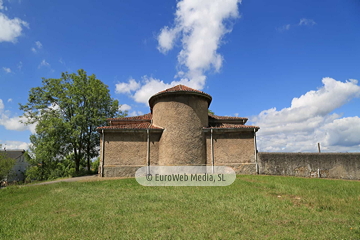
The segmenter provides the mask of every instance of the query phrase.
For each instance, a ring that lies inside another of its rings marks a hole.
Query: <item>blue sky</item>
[[[28,148],[29,137],[35,126],[25,126],[17,121],[22,114],[17,103],[26,103],[29,90],[33,87],[41,86],[41,78],[59,78],[62,71],[74,72],[81,68],[92,74],[109,86],[112,97],[119,100],[123,109],[128,110],[130,115],[135,115],[148,113],[147,99],[154,93],[180,83],[202,90],[212,95],[213,99],[210,109],[218,115],[249,117],[248,123],[260,126],[258,141],[260,151],[317,151],[316,143],[320,142],[324,151],[360,151],[360,120],[359,116],[360,78],[360,2],[356,0],[300,1],[276,0],[238,0],[127,1],[58,1],[0,0],[0,144],[6,144],[7,148]]]

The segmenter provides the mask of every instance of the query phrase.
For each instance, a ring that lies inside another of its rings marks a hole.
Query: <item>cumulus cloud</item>
[[[177,29],[169,29],[168,25],[167,27],[166,25],[161,31],[161,32],[158,37],[158,44],[159,42],[158,50],[163,53],[165,54],[166,53],[173,48],[174,42],[179,32]]]
[[[1,141],[0,139],[0,144],[2,144],[2,149],[6,148],[7,150],[11,150],[20,149],[27,150],[29,148],[30,144],[31,143],[28,143],[20,141]]]
[[[322,79],[323,86],[317,90],[312,90],[297,98],[293,98],[290,107],[279,110],[273,108],[263,111],[257,116],[250,118],[252,123],[261,127],[258,134],[259,138],[260,151],[315,151],[317,142],[322,144],[324,150],[335,151],[356,149],[360,150],[360,121],[359,117],[348,117],[344,118],[339,114],[333,112],[351,100],[360,97],[360,87],[357,80],[351,79],[345,82],[338,81],[328,77]]]
[[[6,128],[4,129],[10,130],[21,131],[28,130],[32,132],[30,133],[35,133],[35,124],[30,125],[26,125],[22,123],[21,124],[21,120],[25,120],[20,116],[15,116],[11,117],[11,113],[9,111],[5,110],[5,107],[2,99],[0,99],[0,125],[4,126]]]
[[[242,1],[238,0],[180,0],[177,5],[173,27],[166,26],[162,28],[158,37],[158,50],[164,54],[171,50],[177,42],[181,48],[177,56],[179,70],[175,77],[179,79],[170,83],[166,83],[158,79],[154,78],[143,77],[142,81],[136,82],[138,84],[134,90],[130,90],[130,83],[120,83],[116,85],[117,93],[131,93],[134,100],[138,102],[147,103],[149,97],[157,92],[178,84],[185,84],[192,88],[203,89],[206,79],[205,73],[211,70],[218,72],[222,68],[223,56],[216,51],[221,45],[223,36],[227,33],[231,32],[230,21],[239,17],[238,8],[238,4]]]
[[[345,147],[360,146],[360,118],[357,116],[351,117],[336,119],[332,122],[326,124],[319,130],[325,136],[323,137],[325,146],[340,146]]]
[[[140,111],[133,111],[129,113],[129,115],[130,117],[135,116],[143,115],[144,113]]]
[[[11,19],[6,16],[5,14],[1,13],[0,14],[0,27],[1,25],[0,32],[0,42],[11,42],[15,43],[17,40],[17,36],[18,38],[21,34],[24,26],[25,27],[29,27],[28,23],[18,18]]]
[[[131,108],[131,106],[127,104],[122,104],[119,108],[120,111],[129,111]]]
[[[152,95],[165,89],[176,85],[181,84],[188,86],[195,89],[200,89],[203,87],[196,81],[191,81],[190,79],[184,78],[178,81],[173,81],[169,83],[166,83],[162,80],[146,76],[143,76],[140,82],[138,82],[132,79],[127,83],[120,83],[116,84],[116,93],[129,93],[132,98],[137,102],[148,104],[148,100]]]
[[[19,116],[13,117],[10,118],[10,117],[4,114],[2,114],[0,121],[0,125],[2,125],[8,130],[10,130],[23,131],[28,129],[26,125],[20,122],[21,118]]]
[[[6,101],[8,102],[12,102],[13,101],[12,98],[10,98]]]
[[[134,79],[129,79],[128,83],[120,83],[116,84],[116,87],[115,92],[118,93],[131,93],[129,92],[134,91],[140,88],[140,84]]]
[[[3,67],[3,70],[7,73],[11,73],[11,69],[9,68]]]

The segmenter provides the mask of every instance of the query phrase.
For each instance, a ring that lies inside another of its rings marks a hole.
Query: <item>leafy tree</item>
[[[208,109],[208,113],[214,115],[216,114],[212,111],[213,110]]]
[[[105,126],[107,117],[117,117],[125,115],[119,110],[119,105],[118,101],[111,98],[109,91],[108,86],[97,79],[95,75],[88,76],[84,70],[80,69],[77,73],[70,74],[66,72],[61,74],[61,78],[57,79],[43,79],[41,87],[35,87],[30,90],[27,104],[23,105],[20,104],[20,109],[24,111],[24,118],[27,119],[25,123],[30,124],[36,123],[36,134],[31,135],[30,139],[32,146],[30,149],[33,154],[30,161],[40,172],[42,176],[52,176],[51,171],[59,168],[59,163],[64,163],[64,159],[72,159],[74,163],[75,171],[79,172],[82,161],[86,161],[87,169],[90,173],[91,163],[91,159],[98,155],[99,135],[95,130],[97,126]],[[61,166],[66,170],[70,166]]]
[[[3,180],[8,177],[11,171],[15,164],[16,160],[8,157],[4,152],[0,152],[0,181]],[[1,149],[1,145],[0,143],[0,147]]]

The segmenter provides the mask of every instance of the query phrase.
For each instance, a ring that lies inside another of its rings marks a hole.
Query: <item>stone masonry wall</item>
[[[146,131],[136,131],[132,132],[109,132],[105,133],[105,148],[104,177],[133,177],[137,169],[147,165],[147,138]],[[160,133],[150,133],[150,161],[151,165],[158,165],[158,153]],[[102,156],[102,152],[100,152],[100,156]]]
[[[269,175],[284,175],[289,176],[312,177],[337,178],[340,179],[360,179],[360,153],[266,153],[262,152],[258,153],[259,167],[259,173]]]
[[[167,166],[176,165],[201,165],[205,164],[206,156],[205,135],[202,130],[202,128],[208,125],[208,103],[206,99],[201,97],[192,95],[176,96],[164,96],[159,100],[154,103],[153,112],[153,124],[164,128],[159,144],[159,165]]]
[[[105,133],[105,166],[108,165],[145,165],[146,163],[147,144],[146,137],[146,131],[142,132],[109,132]]]
[[[256,170],[255,161],[255,157],[253,132],[220,132],[216,133],[213,133],[214,145],[214,159],[215,165],[221,165],[228,166],[233,168],[237,174],[255,174]],[[211,152],[211,140],[210,133],[207,133],[206,136],[207,160],[207,165],[212,165]]]

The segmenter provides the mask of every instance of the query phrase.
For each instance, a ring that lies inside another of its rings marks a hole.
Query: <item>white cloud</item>
[[[0,125],[4,126],[7,130],[23,131],[28,130],[32,132],[33,133],[35,133],[35,124],[30,125],[26,125],[22,123],[21,124],[21,120],[25,120],[20,116],[16,116],[12,117],[10,115],[12,114],[8,111],[4,111],[5,107],[2,99],[0,99]]]
[[[166,26],[162,28],[158,37],[158,50],[164,54],[173,48],[176,42],[179,42],[181,49],[178,55],[178,73],[174,76],[180,80],[165,83],[161,80],[144,76],[141,82],[132,81],[138,83],[131,89],[131,83],[122,83],[116,84],[116,93],[131,93],[135,101],[147,104],[147,102],[150,96],[166,88],[179,84],[185,84],[190,87],[197,89],[203,89],[206,79],[205,72],[212,70],[219,72],[222,66],[223,58],[217,51],[221,44],[222,39],[224,35],[232,30],[227,21],[234,19],[239,17],[238,8],[238,4],[242,1],[238,0],[182,0],[177,3],[177,7],[173,27]]]
[[[242,1],[234,0],[215,0],[211,1],[203,0],[184,0],[177,3],[177,10],[175,14],[174,28],[164,27],[158,37],[159,47],[160,51],[165,52],[172,49],[175,40],[179,39],[182,44],[182,50],[179,52],[178,59],[180,65],[186,68],[189,73],[187,77],[191,79],[202,76],[205,71],[212,68],[217,72],[221,67],[223,58],[217,51],[221,43],[222,37],[227,33],[231,32],[231,28],[225,26],[224,21],[239,17],[238,8],[238,4]]]
[[[43,60],[42,61],[39,65],[38,68],[40,69],[42,67],[49,67],[50,69],[50,65],[48,62],[47,63],[45,59]]]
[[[32,52],[37,53],[37,51],[33,46],[31,49]]]
[[[17,41],[17,37],[19,37],[20,36],[23,29],[23,27],[29,27],[28,23],[18,18],[10,19],[4,14],[0,12],[0,27],[1,25],[0,32],[0,42],[11,42],[15,43]]]
[[[10,98],[6,101],[8,102],[12,102],[13,101],[12,98]]]
[[[11,69],[9,68],[3,67],[3,70],[7,73],[11,73]]]
[[[355,98],[360,97],[360,87],[357,80],[352,79],[345,82],[337,81],[331,78],[323,78],[322,82],[323,86],[315,91],[310,91],[298,98],[293,98],[290,107],[279,110],[275,108],[262,111],[259,115],[251,118],[250,121],[261,128],[258,133],[259,139],[259,150],[264,151],[315,151],[317,142],[320,142],[324,150],[331,151],[348,151],[356,149],[360,150],[360,121],[359,117],[353,117],[341,118],[341,115],[332,112]]]
[[[143,115],[144,113],[140,111],[133,111],[129,113],[129,115],[130,117],[135,116]]]
[[[116,84],[116,87],[115,92],[118,93],[131,93],[129,92],[134,91],[140,88],[140,84],[133,79],[129,79],[128,83],[120,83]]]
[[[165,54],[166,53],[173,48],[174,42],[179,32],[177,29],[169,29],[168,25],[167,27],[166,25],[162,30],[161,28],[161,32],[158,37],[158,44],[159,42],[158,50],[163,53]]]
[[[131,108],[131,106],[127,104],[122,104],[119,108],[120,111],[129,111]]]
[[[33,123],[35,124],[31,124],[27,126],[29,131],[33,134],[37,133],[36,132],[36,129],[37,123]]]
[[[298,26],[305,25],[311,26],[316,24],[316,22],[314,20],[310,19],[303,18],[301,19],[300,20],[298,25],[300,25]]]
[[[360,146],[360,119],[357,115],[356,117],[350,117],[339,119],[337,119],[330,123],[326,124],[320,129],[321,133],[325,134],[324,138],[324,142],[325,146],[340,146],[345,147]]]
[[[10,130],[23,131],[28,129],[28,127],[24,124],[20,122],[21,118],[18,116],[10,118],[10,117],[4,114],[2,114],[0,121],[0,125],[2,125],[8,130]]]
[[[135,92],[133,96],[132,96],[136,102],[140,102],[146,104],[148,104],[148,100],[153,94],[158,92],[164,89],[172,86],[171,84],[167,84],[160,80],[159,79],[149,78],[145,76],[143,79],[142,83],[143,83],[142,87],[139,90]]]
[[[30,144],[31,143],[28,143],[20,141],[4,141],[0,140],[0,144],[2,144],[2,148],[3,150],[6,146],[7,151],[8,150],[22,149],[27,150],[29,148]]]
[[[179,81],[173,81],[170,83],[166,83],[161,80],[150,77],[144,76],[139,84],[137,81],[138,87],[134,90],[128,91],[128,93],[132,92],[136,90],[137,91],[130,96],[137,102],[148,104],[148,100],[152,95],[165,89],[168,88],[172,87],[176,85],[181,84],[188,86],[195,89],[201,89],[202,87],[200,83],[196,81],[192,81],[186,78],[184,78]],[[129,86],[124,89],[129,90]],[[141,88],[139,88],[141,82],[141,85],[142,84]]]
[[[48,109],[57,111],[58,110],[60,109],[59,105],[55,103],[50,104],[52,105],[48,105]]]

